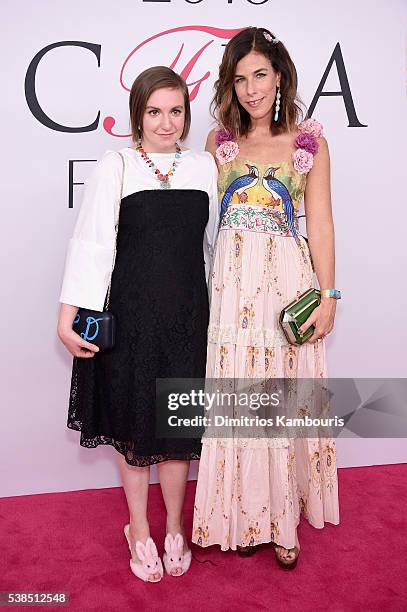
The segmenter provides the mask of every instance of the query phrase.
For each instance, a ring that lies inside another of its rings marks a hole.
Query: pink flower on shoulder
[[[321,137],[323,134],[323,127],[321,123],[314,119],[310,118],[305,120],[300,123],[298,127],[300,131],[311,135],[317,138]]]
[[[236,140],[235,139],[235,135],[234,135],[233,131],[223,128],[219,128],[215,133],[215,141],[217,146],[219,146],[224,143],[223,142]]]
[[[319,147],[318,143],[316,139],[313,135],[306,132],[300,132],[295,141],[296,148],[300,148],[305,150],[313,155],[315,155],[318,151]]]
[[[300,148],[294,152],[292,156],[294,168],[296,169],[299,174],[304,174],[310,171],[313,165],[313,154],[308,152],[304,149]]]
[[[225,141],[216,149],[215,154],[221,165],[223,165],[233,160],[238,155],[239,151],[239,147],[237,143],[233,141],[229,140],[230,141]]]

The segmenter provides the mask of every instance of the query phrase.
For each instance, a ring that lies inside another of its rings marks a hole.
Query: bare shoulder
[[[318,166],[325,164],[329,164],[330,159],[328,143],[324,136],[321,136],[316,139],[318,143],[318,151],[314,157],[314,163]]]
[[[319,145],[319,152],[329,155],[329,149],[327,140],[325,136],[321,136],[317,138],[317,141]]]
[[[330,176],[330,159],[328,145],[326,138],[324,136],[320,136],[316,138],[318,145],[318,151],[314,154],[312,167],[308,174],[307,183],[307,191],[309,192],[310,188],[316,185],[327,185],[329,188]]]
[[[214,157],[217,146],[216,145],[216,133],[217,129],[215,128],[208,133],[205,149],[205,150],[210,152]]]

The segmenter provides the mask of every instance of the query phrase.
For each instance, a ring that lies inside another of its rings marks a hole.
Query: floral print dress
[[[278,163],[262,164],[236,156],[237,148],[229,143],[222,149],[227,153],[220,169],[218,184],[222,215],[211,280],[211,304],[206,375],[208,379],[322,379],[327,377],[326,358],[324,341],[313,344],[306,343],[300,347],[288,344],[278,322],[281,309],[316,283],[307,243],[298,231],[298,209],[304,194],[308,172],[317,149],[315,135],[319,135],[320,125],[312,119],[300,125],[300,139],[292,158]],[[195,500],[192,541],[202,547],[217,544],[224,550],[274,541],[287,548],[295,546],[295,531],[302,512],[312,526],[322,528],[325,522],[339,524],[338,490],[335,441],[330,437],[300,438],[259,436],[247,437],[218,437],[207,431],[204,437]],[[297,414],[307,413],[307,407],[300,406]]]

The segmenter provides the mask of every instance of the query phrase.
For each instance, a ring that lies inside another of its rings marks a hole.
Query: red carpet
[[[70,593],[70,610],[127,611],[214,611],[247,610],[351,612],[389,610],[394,612],[407,610],[407,464],[339,469],[341,525],[328,525],[322,530],[315,530],[303,519],[298,532],[302,549],[297,568],[292,572],[284,572],[276,564],[273,551],[266,546],[250,558],[240,558],[234,552],[221,553],[218,547],[206,549],[192,548],[200,560],[209,559],[218,565],[193,563],[188,574],[178,579],[165,576],[160,584],[144,584],[130,574],[128,549],[121,529],[127,520],[125,497],[120,488],[26,496],[0,499],[1,534],[0,539],[0,591],[54,592],[63,590]],[[164,509],[158,484],[150,487],[150,530],[162,553]],[[192,511],[195,482],[188,484],[186,506],[187,528],[191,528]],[[46,606],[52,611],[63,608]]]

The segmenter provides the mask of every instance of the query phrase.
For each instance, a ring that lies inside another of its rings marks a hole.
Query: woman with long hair
[[[188,570],[191,558],[183,526],[183,503],[190,459],[199,459],[201,447],[200,440],[156,437],[156,378],[199,378],[205,375],[208,310],[204,255],[205,250],[208,265],[219,223],[216,187],[217,170],[211,154],[183,148],[177,143],[187,137],[190,125],[189,92],[183,79],[168,67],[149,68],[137,77],[131,89],[129,101],[133,146],[106,152],[87,182],[83,201],[68,252],[62,289],[58,335],[74,358],[69,408],[68,427],[81,432],[81,445],[90,448],[106,443],[116,449],[130,519],[124,530],[131,553],[130,568],[143,581],[159,582],[164,572],[150,533],[147,511],[150,466],[156,464],[167,513],[164,564],[169,575],[180,576]],[[110,297],[109,309],[117,320],[115,345],[111,350],[99,351],[98,346],[72,330],[79,308],[103,311],[107,293]]]
[[[333,330],[336,300],[341,295],[334,287],[334,235],[330,196],[330,166],[328,148],[320,123],[312,119],[302,120],[298,97],[296,69],[284,44],[267,29],[251,27],[240,32],[227,43],[220,67],[213,103],[218,127],[208,135],[207,149],[213,154],[219,169],[218,189],[221,202],[221,220],[211,279],[211,304],[206,375],[208,379],[271,380],[325,379],[326,375],[325,336]],[[278,564],[287,569],[295,567],[300,552],[297,531],[301,510],[313,527],[322,528],[325,522],[339,523],[335,442],[330,437],[270,436],[259,431],[246,435],[236,428],[232,437],[212,435],[208,428],[204,437],[196,494],[192,541],[204,547],[217,543],[224,550],[237,548],[241,555],[251,555],[259,543],[273,543]],[[321,292],[321,302],[301,328],[302,336],[312,324],[315,329],[307,341],[299,345],[288,342],[278,322],[283,308],[313,286],[315,271]],[[309,246],[298,230],[298,208],[304,197]],[[300,405],[296,416],[307,413],[308,406]]]

